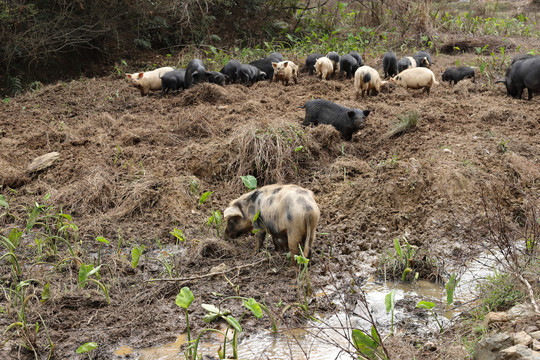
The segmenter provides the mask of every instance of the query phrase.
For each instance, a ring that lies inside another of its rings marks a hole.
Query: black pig
[[[186,69],[185,80],[185,88],[187,89],[193,85],[207,81],[206,69],[203,63],[200,59],[192,59],[188,64]]]
[[[540,91],[540,56],[522,56],[522,58],[516,60],[507,70],[505,77],[497,80],[495,83],[504,83],[507,90],[507,94],[517,99],[522,99],[523,89],[528,88],[528,100],[532,99],[534,91]]]
[[[329,124],[335,127],[341,134],[344,139],[348,141],[352,139],[353,133],[365,126],[367,117],[371,110],[351,109],[323,99],[316,99],[305,102],[307,103],[301,107],[306,109],[306,115],[302,125],[307,127],[310,123],[316,126],[319,124]]]
[[[233,59],[228,62],[227,63],[220,71],[220,73],[221,73],[228,76],[228,79],[227,84],[231,83],[235,83],[238,81],[237,76],[238,68],[240,67],[241,63],[238,61]]]
[[[264,80],[268,75],[255,66],[247,64],[242,64],[239,68],[237,74],[237,78],[239,82],[245,85],[254,84],[255,82]]]
[[[458,82],[466,78],[472,78],[475,83],[475,72],[473,68],[469,67],[448,67],[442,75],[442,81],[447,81],[451,83],[454,82],[454,86]]]
[[[228,76],[220,72],[210,71],[211,72],[207,72],[209,82],[212,83],[222,86],[223,86],[227,83],[228,77]]]
[[[385,76],[385,78],[390,77],[392,77],[398,74],[398,61],[397,57],[395,53],[391,51],[389,51],[384,54],[383,59],[383,69]]]
[[[165,73],[161,76],[162,84],[162,89],[161,94],[162,96],[170,91],[175,92],[185,88],[184,87],[185,76],[186,70],[176,70]]]
[[[348,79],[352,77],[356,71],[360,66],[359,66],[357,61],[353,56],[349,54],[346,54],[341,57],[340,62],[340,73],[343,77],[343,73],[345,72]]]
[[[431,59],[430,54],[424,51],[417,51],[412,57],[416,60],[418,68],[419,67],[428,67],[428,68],[433,64]]]
[[[319,53],[314,53],[316,54],[310,54],[306,59],[305,65],[308,71],[309,71],[309,75],[313,75],[313,74],[315,70],[315,66],[316,60],[322,57],[324,57],[325,56]]]
[[[330,52],[325,56],[331,60],[334,67],[334,73],[336,73],[339,69],[340,57],[338,53],[336,52]]]
[[[364,65],[364,62],[361,56],[358,52],[354,51],[349,52],[349,56],[350,55],[354,58],[355,58],[359,67]]]

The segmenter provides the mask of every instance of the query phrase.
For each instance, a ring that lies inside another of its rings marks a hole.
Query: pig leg
[[[255,254],[258,254],[261,248],[262,246],[263,248],[265,237],[266,239],[266,231],[262,229],[261,228],[259,232],[257,232],[257,237],[256,235],[257,240],[256,241]]]

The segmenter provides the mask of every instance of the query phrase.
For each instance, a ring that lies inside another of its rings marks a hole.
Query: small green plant
[[[481,317],[489,312],[505,311],[521,301],[525,296],[523,292],[517,285],[517,282],[508,274],[495,271],[494,275],[488,276],[486,280],[478,285],[477,289],[480,296],[483,300],[482,305],[479,309],[481,313],[478,315]]]
[[[210,227],[214,227],[217,237],[220,238],[223,231],[224,224],[222,215],[219,210],[214,210],[212,206],[211,215],[205,224]],[[204,204],[210,197],[213,192],[207,191],[201,195],[199,201],[199,205]]]
[[[11,264],[11,269],[15,279],[17,279],[21,274],[19,263],[17,256],[15,252],[19,244],[23,232],[18,230],[19,229],[14,228],[7,237],[0,235],[0,244],[6,248],[7,252],[0,256],[0,260],[1,260],[7,257]]]
[[[386,312],[391,314],[391,334],[395,333],[394,332],[394,319],[395,299],[395,291],[392,291],[386,295],[385,298],[385,304]]]
[[[98,236],[97,238],[96,236],[96,241],[99,242],[98,255],[98,265],[102,264],[101,263],[101,252],[102,244],[110,245],[110,243],[107,239],[102,236]]]
[[[176,244],[177,246],[179,241],[184,242],[185,242],[186,239],[184,234],[182,230],[175,228],[172,229],[174,230],[169,233],[175,237],[177,241],[176,240]]]
[[[352,337],[353,343],[356,349],[364,358],[371,359],[388,359],[387,355],[386,355],[381,347],[382,342],[376,329],[372,324],[371,332],[369,335],[365,333],[359,329],[352,329]]]
[[[192,345],[191,344],[191,333],[189,321],[189,316],[188,309],[194,299],[194,296],[189,287],[183,287],[180,291],[176,297],[175,302],[179,307],[185,309],[186,323],[186,328],[188,344]],[[197,356],[196,349],[193,349],[190,345],[186,350],[186,358],[189,360],[195,360]]]
[[[502,153],[506,153],[509,150],[507,145],[509,141],[510,140],[500,140],[498,144],[498,146],[500,150]]]
[[[308,307],[308,297],[311,292],[311,286],[310,282],[308,269],[309,259],[304,256],[303,250],[299,245],[300,251],[300,255],[294,255],[294,259],[298,265],[302,268],[298,275],[297,279],[297,283],[300,288],[302,288],[304,305],[304,309],[307,313]]]
[[[98,344],[94,342],[87,342],[79,347],[76,351],[77,354],[88,354],[88,358],[91,359],[90,355],[89,353],[98,347]]]
[[[390,138],[393,137],[405,134],[405,133],[410,132],[416,130],[418,125],[419,115],[417,112],[413,111],[414,112],[409,112],[398,116],[398,121],[394,123],[393,127],[390,131],[386,133],[386,137]]]
[[[107,286],[106,286],[100,281],[101,277],[99,271],[102,265],[96,267],[92,264],[81,264],[79,270],[79,274],[78,278],[80,287],[83,288],[89,283],[93,283],[97,285],[103,292],[106,298],[108,304],[110,304],[110,300]],[[89,278],[94,274],[98,279]]]
[[[405,244],[405,250],[401,245],[397,237],[394,240],[394,245],[396,252],[398,256],[397,258],[401,263],[401,267],[403,270],[401,278],[404,283],[407,279],[407,277],[412,271],[412,265],[414,257],[416,251],[415,247],[411,246],[407,240],[407,238],[403,235],[404,246]],[[417,279],[418,277],[418,273],[416,273],[414,278]]]
[[[416,308],[427,309],[429,310],[436,321],[439,327],[441,334],[443,331],[443,327],[439,320],[437,315],[435,311],[432,309],[436,306],[435,305],[433,302],[424,301],[420,301],[416,306]]]
[[[139,262],[141,256],[144,251],[145,247],[144,245],[139,245],[141,246],[136,246],[132,249],[131,256],[131,264],[133,268],[136,268]]]

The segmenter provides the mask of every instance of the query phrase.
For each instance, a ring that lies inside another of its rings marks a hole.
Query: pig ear
[[[199,75],[198,71],[196,71],[192,73],[192,77],[197,77]]]
[[[356,116],[356,112],[353,110],[349,110],[348,112],[347,110],[347,114],[349,118],[349,119],[354,120]]]
[[[237,216],[242,217],[242,213],[239,208],[235,206],[233,206],[226,208],[223,214],[223,215],[225,219],[226,220],[231,217]]]
[[[284,62],[284,67],[286,68],[288,66],[288,62]]]
[[[364,117],[366,117],[370,114],[371,110],[363,110]]]
[[[138,74],[138,77],[139,79],[143,77],[144,73],[142,72]]]
[[[278,64],[279,63],[272,62],[272,64],[273,68],[277,68]]]

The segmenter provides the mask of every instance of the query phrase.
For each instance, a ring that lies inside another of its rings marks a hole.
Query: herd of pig
[[[258,228],[256,251],[260,249],[267,234],[271,234],[276,250],[289,250],[293,256],[299,254],[300,246],[308,258],[311,253],[320,211],[312,192],[295,185],[268,185],[243,195],[230,203],[224,214],[226,225],[225,234],[227,238],[234,238]],[[125,74],[134,86],[140,89],[141,95],[147,95],[150,90],[161,90],[162,94],[188,88],[195,84],[207,81],[221,85],[236,83],[247,85],[266,79],[287,84],[298,79],[298,66],[291,61],[284,61],[281,54],[273,53],[265,58],[246,64],[231,59],[219,72],[207,71],[202,61],[198,59],[191,60],[185,70],[175,70],[169,66],[148,72]],[[361,56],[355,51],[340,57],[335,51],[325,55],[313,54],[307,57],[305,65],[311,76],[314,72],[322,79],[328,79],[338,71],[348,78],[354,77],[354,85],[357,95],[376,94],[387,81],[382,81],[376,70],[364,64]],[[398,60],[393,51],[383,55],[383,69],[385,78],[403,87],[417,89],[423,88],[428,94],[432,84],[438,84],[433,73],[429,68],[433,64],[430,55],[422,50],[411,56]],[[353,133],[364,126],[370,110],[351,109],[323,99],[313,99],[304,104],[306,115],[302,125],[331,124],[337,129],[345,140],[351,140]],[[528,89],[528,99],[532,100],[533,91],[540,91],[540,56],[525,54],[513,58],[504,77],[495,82],[505,84],[508,95],[521,99],[524,89]],[[466,77],[475,80],[475,69],[467,67],[446,68],[441,80],[455,84]]]

